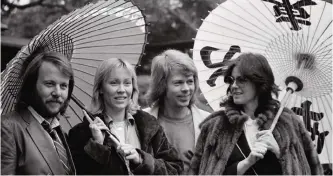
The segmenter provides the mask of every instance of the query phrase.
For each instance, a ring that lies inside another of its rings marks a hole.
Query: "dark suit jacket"
[[[40,123],[35,119],[28,109],[25,109],[19,112],[15,111],[1,116],[1,175],[16,174],[23,175],[27,174],[32,175],[44,175],[53,174],[61,175],[66,174],[54,146],[52,139],[48,137]],[[75,169],[64,132],[63,132],[59,134],[59,136],[63,142],[68,154],[69,163],[75,174]]]

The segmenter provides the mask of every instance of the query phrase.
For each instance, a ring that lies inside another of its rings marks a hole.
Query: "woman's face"
[[[133,90],[132,77],[130,73],[127,69],[123,68],[118,68],[114,69],[103,83],[102,86],[100,93],[102,94],[104,101],[105,107],[117,111],[125,110],[125,109],[129,104],[131,100]]]
[[[232,71],[232,72],[231,76],[234,81],[231,84],[231,94],[233,98],[235,104],[240,105],[244,105],[255,102],[257,100],[256,89],[254,84],[249,80],[245,78],[241,75],[238,67],[236,66]]]

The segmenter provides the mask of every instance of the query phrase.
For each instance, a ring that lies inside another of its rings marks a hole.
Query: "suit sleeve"
[[[207,141],[206,142],[209,127],[207,126],[209,125],[204,125],[202,128],[200,135],[199,135],[194,154],[191,160],[191,163],[188,171],[187,172],[188,175],[198,175],[199,173],[199,169],[203,152],[204,152],[204,147]]]
[[[179,175],[182,173],[183,169],[183,163],[178,154],[177,150],[169,143],[165,134],[161,126],[159,126],[159,129],[155,136],[154,136],[152,140],[152,144],[154,152],[154,156],[150,154],[138,149],[138,150],[141,155],[143,160],[141,164],[135,168],[134,168],[133,172],[134,174],[143,175]]]
[[[17,151],[16,146],[14,129],[11,124],[2,117],[1,124],[1,175],[16,175],[17,157]]]
[[[294,115],[293,119],[296,120],[297,125],[298,123],[298,128],[299,132],[301,135],[301,137],[304,149],[305,155],[306,153],[307,160],[311,170],[311,175],[323,175],[323,169],[320,163],[318,155],[314,147],[313,141],[311,140],[310,136],[307,131],[305,127],[303,122],[295,115]]]

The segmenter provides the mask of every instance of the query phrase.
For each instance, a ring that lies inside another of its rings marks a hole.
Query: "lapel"
[[[200,133],[199,125],[202,121],[203,118],[200,112],[199,113],[199,109],[194,105],[192,105],[191,108],[192,117],[193,121],[195,136],[195,144],[196,144],[198,137]]]
[[[71,168],[73,172],[73,173],[71,174],[76,175],[75,165],[74,164],[71,153],[69,146],[67,142],[67,140],[65,134],[64,134],[62,129],[60,125],[59,127],[60,131],[59,135],[60,134],[59,136],[64,145],[65,148],[67,152],[68,158],[69,163]]]
[[[147,112],[156,118],[158,118],[158,115],[159,107],[160,106],[156,105],[150,108],[145,108],[147,109],[143,110]]]
[[[65,173],[65,172],[62,165],[60,160],[55,158],[58,158],[58,155],[56,151],[52,140],[45,131],[41,125],[33,116],[27,109],[26,109],[21,112],[21,115],[26,122],[27,122],[27,126],[26,129],[31,138],[34,142],[39,151],[48,165],[50,170],[52,171],[52,173],[57,175]]]
[[[158,122],[156,120],[153,116],[143,111],[138,110],[136,114],[134,115],[133,116],[135,120],[135,122],[137,126],[138,131],[141,145],[143,151],[148,151],[148,149],[151,139],[157,132],[159,128]],[[145,116],[149,116],[152,118],[147,117]]]

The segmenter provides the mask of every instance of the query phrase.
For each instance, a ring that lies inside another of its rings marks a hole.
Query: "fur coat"
[[[239,113],[240,112],[232,109],[228,109],[225,111],[223,110],[212,113],[201,125],[201,132],[196,146],[196,150],[192,159],[188,174],[193,175],[222,175],[225,169],[228,159],[236,144],[243,130],[243,126],[248,117]],[[283,175],[312,175],[323,174],[323,170],[311,139],[301,119],[294,114],[291,110],[285,108],[282,113],[278,122],[273,132],[273,135],[279,145],[280,153],[279,163],[281,164]],[[259,130],[268,130],[274,118],[274,111],[267,110],[257,116],[258,120]]]

